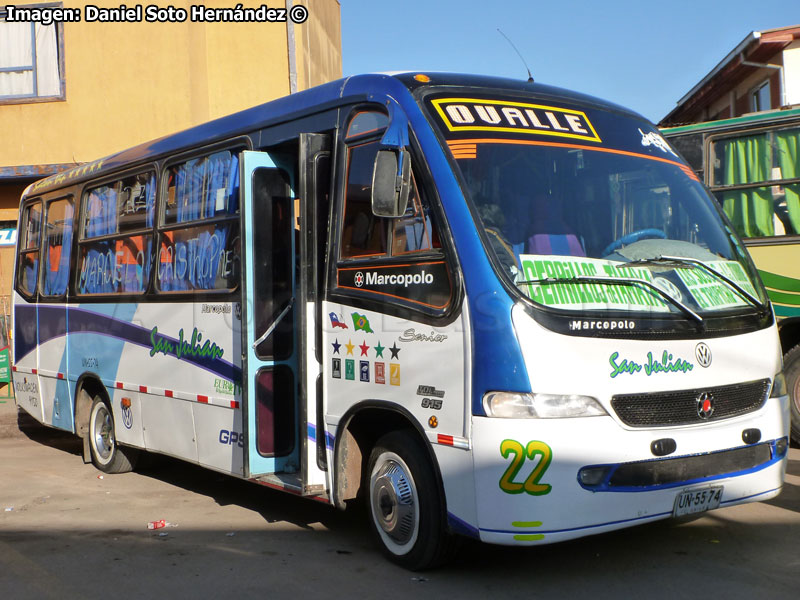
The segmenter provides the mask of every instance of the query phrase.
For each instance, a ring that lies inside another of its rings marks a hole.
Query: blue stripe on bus
[[[307,427],[308,429],[308,437],[312,442],[316,442],[317,438],[316,433],[316,426],[309,423]],[[325,431],[325,443],[327,449],[332,450],[334,446],[334,438],[329,432]]]
[[[149,349],[152,348],[151,337],[152,328],[147,328],[92,310],[68,306],[66,320],[64,316],[64,305],[43,305],[39,304],[37,317],[37,305],[17,305],[15,309],[17,323],[36,323],[38,317],[39,344],[58,337],[64,336],[67,332],[72,335],[81,333],[102,335],[127,343],[135,344]],[[212,373],[232,381],[241,381],[242,375],[241,368],[219,358],[187,356],[183,355],[179,360],[190,363]],[[35,327],[29,327],[33,332],[32,336],[18,334],[15,340],[15,358],[17,362],[36,349]],[[179,341],[160,332],[158,336],[178,346]],[[26,328],[17,326],[18,333]],[[119,307],[115,305],[115,314],[119,312]]]
[[[479,539],[480,535],[479,529],[454,515],[448,512],[447,517],[449,526],[452,532],[458,534],[477,539]]]

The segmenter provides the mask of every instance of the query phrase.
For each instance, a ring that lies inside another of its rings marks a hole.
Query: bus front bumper
[[[479,538],[485,542],[509,545],[528,545],[556,542],[617,529],[697,511],[772,498],[780,492],[785,474],[788,446],[787,427],[788,397],[772,398],[758,413],[706,425],[666,429],[624,430],[611,416],[568,419],[508,419],[473,417],[473,446]],[[666,456],[654,456],[653,442],[666,439],[675,440],[675,449]],[[744,434],[744,430],[758,430],[760,438],[753,443],[754,434]]]

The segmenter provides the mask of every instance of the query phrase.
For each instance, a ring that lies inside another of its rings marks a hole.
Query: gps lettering
[[[230,431],[222,429],[219,434],[219,443],[232,446],[236,445],[241,448],[243,447],[244,439],[244,434],[234,431]]]

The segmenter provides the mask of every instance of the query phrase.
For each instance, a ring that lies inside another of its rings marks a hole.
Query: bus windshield
[[[568,310],[612,310],[700,315],[728,310],[763,308],[764,295],[749,259],[699,180],[650,124],[631,116],[599,110],[522,102],[518,99],[438,97],[428,100],[429,111],[445,137],[473,207],[474,216],[496,268],[514,283],[519,292],[539,305]]]

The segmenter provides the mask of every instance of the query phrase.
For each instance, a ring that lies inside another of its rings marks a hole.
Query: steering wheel
[[[629,233],[611,243],[602,251],[601,256],[606,256],[625,245],[631,244],[643,239],[653,238],[662,239],[666,239],[667,235],[662,230],[654,228],[647,228]]]

